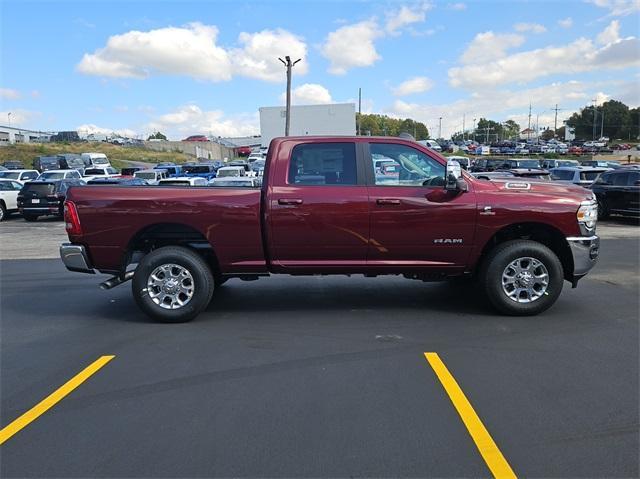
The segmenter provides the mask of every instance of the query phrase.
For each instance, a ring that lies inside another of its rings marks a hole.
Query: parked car
[[[109,166],[109,167],[98,168],[94,167],[85,169],[85,172],[82,178],[86,181],[97,178],[102,177],[108,177],[120,175],[119,174],[118,170],[114,168]]]
[[[609,170],[604,168],[596,168],[580,166],[578,167],[560,167],[551,169],[550,172],[552,180],[570,182],[574,184],[586,187],[590,186],[601,174]]]
[[[139,170],[134,173],[134,178],[141,179],[145,181],[150,185],[155,185],[160,180],[168,177],[166,170],[162,169],[148,169],[144,170]]]
[[[240,166],[226,166],[218,169],[216,177],[218,179],[225,177],[244,177],[248,176],[246,171],[244,167]]]
[[[24,185],[16,180],[0,179],[0,221],[4,220],[11,214],[18,211],[17,200],[18,194]]]
[[[472,163],[470,158],[465,156],[449,156],[447,160],[458,161],[463,169],[468,170],[470,169]]]
[[[596,197],[598,206],[598,214],[599,218],[606,218],[611,214],[636,217],[640,216],[640,169],[636,168],[620,168],[616,170],[611,170],[604,173],[594,182],[591,188]]]
[[[193,135],[181,140],[187,142],[208,142],[209,140],[206,136],[202,135]]]
[[[87,185],[100,185],[107,186],[111,185],[130,186],[148,186],[147,182],[141,179],[131,177],[127,176],[115,176],[111,177],[101,177],[93,179],[87,181]]]
[[[412,279],[428,280],[474,273],[492,305],[506,315],[535,315],[549,308],[559,298],[565,279],[575,285],[595,265],[599,254],[599,239],[596,234],[597,206],[591,192],[579,187],[549,182],[488,182],[475,179],[461,169],[459,164],[416,142],[400,138],[303,136],[272,139],[267,162],[269,172],[263,188],[146,188],[137,194],[126,194],[118,188],[71,188],[65,207],[69,242],[60,247],[63,262],[71,271],[111,273],[115,276],[102,284],[106,290],[132,278],[132,295],[143,312],[158,320],[168,322],[190,321],[206,308],[215,308],[214,288],[230,277],[252,279],[271,274],[400,274]],[[376,183],[371,154],[381,154],[398,162],[400,172],[394,185]]]
[[[86,184],[83,180],[75,179],[66,179],[64,180],[40,181],[32,181],[25,184],[19,193],[17,199],[18,209],[26,221],[35,221],[41,216],[53,215],[63,217],[63,206],[68,189],[72,186],[80,186]]]
[[[250,177],[256,176],[255,172],[253,170],[252,165],[246,162],[242,161],[230,161],[227,166],[234,167],[240,167],[244,169],[246,176],[252,176]]]
[[[421,140],[418,142],[426,147],[436,151],[441,152],[442,148],[439,143],[435,140],[429,139],[425,140]]]
[[[145,168],[139,167],[127,167],[121,169],[120,174],[123,177],[133,177],[135,172],[143,170]]]
[[[505,159],[502,168],[509,169],[540,169],[541,163],[538,159],[515,158],[513,159]]]
[[[505,161],[504,159],[489,158],[485,159],[481,158],[475,160],[472,165],[470,171],[474,172],[493,171],[500,168],[503,168]]]
[[[157,165],[152,169],[157,169],[165,171],[168,177],[180,176],[182,173],[182,167],[174,164],[168,164],[162,163]]]
[[[103,168],[111,166],[110,162],[107,156],[102,153],[89,152],[87,153],[82,153],[81,157],[85,164],[87,168],[90,167],[94,167]]]
[[[23,169],[23,163],[20,161],[9,160],[7,161],[6,161],[1,165],[5,167],[5,168],[10,170]]]
[[[561,160],[557,159],[546,159],[546,158],[540,161],[540,166],[545,169],[549,169],[561,167],[579,167],[580,163],[576,160],[572,160],[564,159]]]
[[[616,161],[604,160],[584,160],[579,163],[583,166],[591,167],[608,168],[616,169],[621,167],[620,163]]]
[[[5,179],[16,180],[23,183],[29,181],[34,180],[38,177],[40,173],[36,170],[18,169],[13,169],[1,172],[0,173],[0,178]]]
[[[233,177],[229,176],[227,177],[217,177],[209,181],[209,186],[222,187],[258,187],[261,185],[261,181],[257,178],[253,177]]]
[[[173,177],[159,180],[158,183],[159,186],[207,186],[208,182],[205,178],[199,177]]]
[[[33,160],[32,164],[33,168],[37,170],[41,173],[48,170],[57,170],[61,169],[61,159],[57,156],[40,156]]]
[[[182,176],[186,176],[188,177],[195,176],[204,178],[209,180],[216,177],[216,167],[212,164],[198,164],[194,165],[183,166]]]
[[[82,175],[76,170],[66,169],[68,170],[47,170],[40,174],[37,180],[40,181],[52,180],[65,179],[81,179]]]
[[[83,176],[85,168],[90,167],[91,163],[87,160],[82,158],[81,155],[75,154],[60,154],[56,156],[60,159],[60,169],[74,169],[78,171]]]

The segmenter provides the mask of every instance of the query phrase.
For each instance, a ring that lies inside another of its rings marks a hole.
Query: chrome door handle
[[[278,199],[278,204],[281,205],[299,205],[303,204],[303,200],[301,199],[297,199],[281,198],[283,199]]]
[[[376,200],[377,205],[400,205],[401,202],[400,199],[385,198],[381,198]]]

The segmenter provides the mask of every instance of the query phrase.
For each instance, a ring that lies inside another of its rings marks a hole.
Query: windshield
[[[575,160],[563,160],[565,161],[560,161],[558,162],[558,166],[579,166],[579,162]]]
[[[156,173],[148,172],[137,172],[133,175],[137,178],[141,178],[147,180],[155,180],[156,178]]]
[[[217,176],[220,177],[237,177],[241,176],[240,174],[240,170],[236,169],[232,169],[226,170],[222,169],[224,170],[219,170]]]
[[[583,180],[594,181],[600,176],[602,172],[596,171],[591,171],[589,172],[581,172],[580,175],[580,179]]]
[[[98,157],[96,158],[92,158],[92,163],[95,165],[104,165],[109,164],[109,162],[107,158],[102,157]]]
[[[185,173],[190,174],[206,174],[211,172],[209,171],[211,171],[209,166],[185,166],[184,169]]]
[[[539,168],[540,166],[538,160],[519,160],[517,163],[519,167],[524,168]]]
[[[37,178],[40,180],[49,180],[64,179],[65,174],[61,172],[44,172]]]
[[[0,178],[11,179],[17,180],[18,179],[19,179],[20,172],[3,171],[1,172],[0,173]]]
[[[95,169],[86,169],[85,172],[85,176],[100,175],[105,175],[106,173],[104,169],[97,169],[93,168]]]
[[[56,158],[40,158],[40,165],[43,167],[55,167],[57,168],[59,164],[59,160]]]

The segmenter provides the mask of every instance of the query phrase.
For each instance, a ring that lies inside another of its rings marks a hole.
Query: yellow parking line
[[[466,427],[481,455],[495,478],[516,478],[515,474],[476,413],[462,390],[437,353],[431,352],[424,352],[425,356],[444,388]]]
[[[14,435],[36,419],[60,401],[115,357],[112,355],[107,355],[99,358],[39,403],[6,426],[0,430],[0,445],[5,442]]]

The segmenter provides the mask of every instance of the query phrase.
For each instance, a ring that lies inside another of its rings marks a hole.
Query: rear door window
[[[288,183],[299,185],[357,185],[357,172],[355,143],[316,143],[314,144],[300,144],[294,147],[291,157],[288,174]]]
[[[630,172],[626,174],[628,175],[627,182],[627,186],[638,186],[637,183],[640,179],[640,172],[634,171],[635,172]]]
[[[626,173],[621,173],[613,175],[613,179],[612,177],[614,187],[615,186],[627,186],[628,183],[629,173],[625,172]]]

